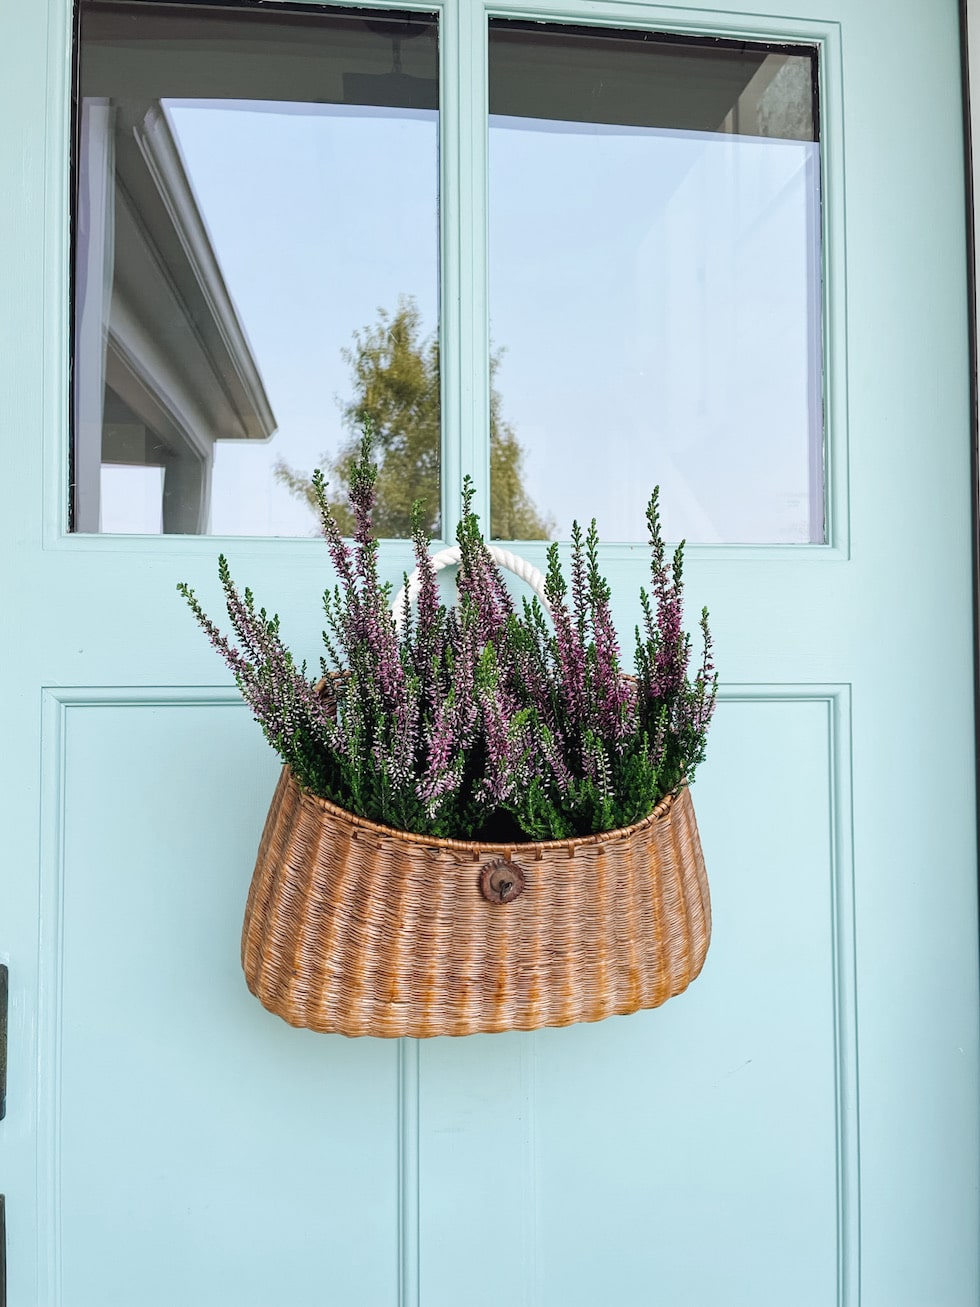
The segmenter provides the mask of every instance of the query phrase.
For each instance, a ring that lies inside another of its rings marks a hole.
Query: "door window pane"
[[[816,54],[806,49],[776,49],[583,28],[493,20],[490,27],[490,280],[494,399],[520,450],[524,491],[566,538],[572,521],[596,518],[605,540],[645,540],[644,508],[653,485],[660,483],[667,534],[697,542],[819,542],[824,540],[819,147],[817,143]],[[495,517],[494,535],[510,534]]]
[[[381,468],[377,522],[381,535],[406,536],[413,499],[424,499],[430,527],[438,529],[440,498],[438,306],[438,48],[435,16],[364,10],[268,10],[87,0],[81,7],[76,115],[72,522],[75,530],[282,535],[313,535],[318,525],[304,488],[315,465],[324,466],[337,500],[345,504],[345,464],[362,418],[375,419]]]

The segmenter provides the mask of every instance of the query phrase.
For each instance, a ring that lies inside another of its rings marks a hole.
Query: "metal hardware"
[[[8,982],[9,976],[7,964],[0,964],[0,1120],[4,1119],[6,1112],[6,1080],[7,1058],[8,1009]],[[0,1297],[0,1307],[3,1303],[2,1297]]]

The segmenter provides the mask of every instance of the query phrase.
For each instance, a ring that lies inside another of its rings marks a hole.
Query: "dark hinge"
[[[0,964],[0,1120],[4,1119],[6,1111],[7,1034],[8,1020],[8,968],[6,964]],[[2,1298],[0,1298],[0,1307],[2,1307]]]

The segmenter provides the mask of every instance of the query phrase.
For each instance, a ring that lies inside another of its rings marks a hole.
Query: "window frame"
[[[663,32],[672,36],[816,48],[821,184],[823,400],[826,537],[824,544],[689,545],[689,558],[708,561],[788,558],[839,561],[850,556],[847,494],[847,380],[846,357],[841,37],[839,24],[770,14],[725,13],[619,0],[565,0],[535,5],[468,0],[404,0],[396,4],[289,0],[284,9],[393,9],[436,15],[439,26],[440,344],[442,407],[442,536],[434,546],[453,540],[459,519],[459,490],[467,474],[475,483],[474,509],[489,528],[489,467],[490,338],[488,255],[488,65],[490,20],[499,19]],[[78,23],[75,0],[49,0],[54,12],[49,48],[50,130],[58,147],[47,151],[48,193],[64,215],[59,244],[46,261],[46,279],[57,282],[58,293],[45,295],[47,359],[59,363],[57,384],[46,386],[44,543],[46,548],[209,557],[222,548],[233,549],[239,558],[278,556],[301,563],[318,542],[287,537],[82,534],[69,532],[70,364],[72,319],[69,297],[74,181],[71,171]],[[384,541],[381,547],[382,565],[397,573],[410,555],[410,541]],[[612,543],[603,547],[612,568],[627,563],[641,545]],[[517,545],[532,562],[543,564],[547,542],[500,542]],[[268,8],[259,0],[236,0],[235,8]],[[209,0],[177,0],[192,8]]]

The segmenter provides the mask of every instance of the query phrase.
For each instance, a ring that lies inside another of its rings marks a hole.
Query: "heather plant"
[[[632,674],[625,674],[612,616],[610,590],[600,571],[595,521],[584,533],[576,522],[571,539],[570,582],[564,577],[557,544],[549,548],[543,605],[536,596],[517,608],[482,537],[468,478],[463,489],[456,604],[441,603],[419,505],[412,516],[413,547],[420,581],[417,600],[392,613],[391,587],[379,578],[377,541],[372,529],[377,473],[367,432],[350,472],[351,539],[344,539],[320,472],[311,483],[337,582],[324,593],[324,654],[316,683],[282,643],[278,617],[258,608],[249,589],[239,592],[222,555],[218,573],[237,645],[223,636],[185,583],[178,588],[229,668],[266,737],[305,788],[358,815],[418,834],[482,840],[550,840],[597,833],[630,825],[651,812],[661,798],[692,779],[702,759],[717,688],[706,610],[701,615],[702,655],[696,671],[691,673],[692,642],[683,625],[683,544],[668,559],[655,490],[647,511],[651,556],[651,590],[641,589]]]

